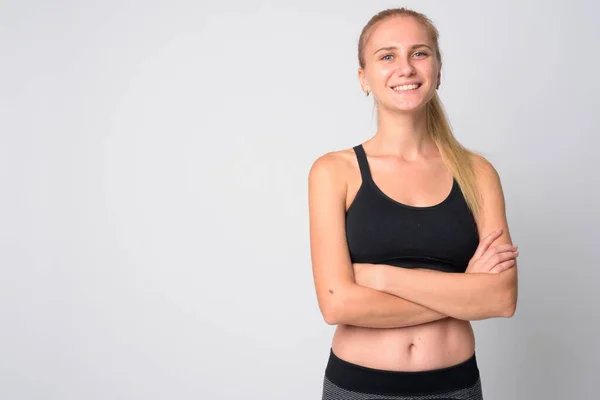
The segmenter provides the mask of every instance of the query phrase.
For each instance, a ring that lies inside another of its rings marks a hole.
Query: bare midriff
[[[351,363],[371,368],[396,371],[421,371],[449,367],[460,363],[468,359],[474,354],[475,348],[474,334],[470,322],[450,317],[424,324],[399,328],[369,328],[347,325],[338,325],[333,338],[332,349],[336,356]]]

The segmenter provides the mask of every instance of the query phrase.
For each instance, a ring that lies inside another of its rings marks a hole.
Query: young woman
[[[438,32],[429,19],[422,14],[403,8],[382,11],[370,20],[361,33],[358,50],[360,84],[366,96],[372,93],[377,106],[378,128],[374,137],[350,149],[328,153],[316,159],[309,173],[309,204],[311,253],[315,286],[320,310],[327,324],[337,325],[325,371],[322,399],[482,399],[482,389],[475,354],[475,341],[470,321],[498,317],[511,317],[517,308],[517,249],[512,245],[505,214],[503,193],[497,171],[483,157],[461,146],[453,136],[436,91],[441,81],[441,57],[438,45]]]

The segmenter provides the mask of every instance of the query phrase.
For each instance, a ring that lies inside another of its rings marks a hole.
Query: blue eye
[[[425,57],[429,54],[428,53],[423,51],[418,51],[414,53],[414,55],[420,58]],[[392,59],[388,57],[393,57],[393,55],[391,54],[385,54],[379,59],[388,61]]]

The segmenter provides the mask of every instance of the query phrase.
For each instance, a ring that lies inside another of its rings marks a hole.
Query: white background
[[[325,152],[351,147],[371,137],[375,130],[372,98],[361,93],[357,75],[357,36],[370,17],[384,8],[406,5],[430,16],[440,31],[444,65],[440,93],[459,141],[487,156],[501,175],[513,241],[521,248],[519,307],[514,318],[474,322],[485,399],[595,399],[600,357],[598,347],[599,325],[598,210],[598,89],[598,5],[592,1],[466,1],[346,2],[50,1],[4,1],[0,10],[0,399],[318,399],[334,327],[326,325],[318,310],[311,272],[308,229],[307,178],[312,161]]]

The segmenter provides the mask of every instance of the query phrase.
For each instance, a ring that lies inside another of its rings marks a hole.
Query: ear
[[[364,92],[371,91],[371,90],[367,81],[364,69],[360,68],[358,70],[358,76],[361,87],[361,90]]]

